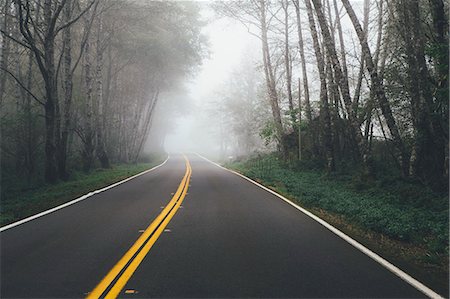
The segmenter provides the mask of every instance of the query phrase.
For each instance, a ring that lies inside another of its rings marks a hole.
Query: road
[[[189,163],[180,155],[173,155],[163,166],[127,182],[52,213],[1,232],[1,275],[0,298],[50,298],[116,297],[131,298],[166,297],[371,297],[421,298],[426,296],[314,220],[272,194],[244,179],[218,167],[195,155],[188,155]]]

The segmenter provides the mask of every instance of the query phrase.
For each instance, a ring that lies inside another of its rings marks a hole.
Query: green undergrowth
[[[87,174],[82,172],[74,172],[68,181],[60,182],[54,185],[46,184],[26,188],[14,186],[2,186],[2,195],[0,207],[0,226],[5,225],[57,206],[88,193],[91,191],[96,190],[127,178],[159,164],[166,158],[162,156],[145,162],[146,163],[113,165],[110,169],[97,169]]]
[[[306,162],[289,165],[281,161],[274,155],[265,155],[238,162],[229,163],[226,166],[257,180],[287,196],[292,200],[311,210],[323,211],[333,218],[338,218],[346,223],[370,233],[381,234],[381,239],[385,238],[409,247],[417,247],[412,253],[419,262],[433,265],[448,273],[449,211],[448,192],[437,193],[419,183],[389,176],[367,179],[361,179],[356,170],[353,172],[329,174],[316,167],[312,167]]]

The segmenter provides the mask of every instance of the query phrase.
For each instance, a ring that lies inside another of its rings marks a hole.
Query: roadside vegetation
[[[188,2],[106,0],[26,0],[22,1],[2,0],[0,4],[0,127],[1,171],[5,176],[13,175],[20,180],[32,181],[38,179],[50,183],[67,180],[80,170],[87,173],[99,166],[107,170],[112,164],[137,163],[143,152],[162,151],[165,130],[188,101],[178,93],[184,94],[184,79],[191,75],[200,64],[207,46],[201,33],[202,25],[197,4]]]
[[[78,171],[73,172],[68,180],[60,182],[56,184],[47,184],[41,183],[30,186],[21,181],[11,180],[2,182],[1,196],[0,227],[65,203],[90,192],[102,188],[151,168],[163,162],[166,156],[161,154],[141,160],[140,163],[130,164],[121,164],[113,165],[108,169],[98,168],[89,173]]]
[[[284,195],[339,228],[375,251],[416,269],[436,274],[443,288],[447,284],[449,239],[448,225],[449,221],[449,208],[448,193],[435,191],[417,181],[404,179],[395,175],[395,171],[386,171],[377,177],[366,178],[357,168],[349,167],[340,172],[328,173],[318,161],[292,161],[287,163],[276,154],[266,154],[226,164],[226,166],[262,183]]]
[[[258,136],[276,149],[283,160],[323,160],[328,173],[344,172],[346,164],[361,169],[367,177],[379,175],[376,163],[381,161],[394,166],[403,179],[419,181],[436,190],[448,190],[448,115],[448,60],[448,27],[447,2],[440,0],[389,1],[309,0],[278,1],[217,1],[213,6],[219,15],[231,18],[247,26],[249,32],[259,39],[261,50],[258,72],[259,76],[249,76],[249,69],[245,66],[224,84],[221,96],[223,104],[217,107],[216,115],[231,115],[229,125],[232,137],[221,137],[223,152],[228,156],[245,156],[258,150],[265,151],[251,136]],[[220,122],[217,130],[219,137],[225,124]],[[379,160],[380,146],[383,150],[384,160]]]
[[[434,288],[448,295],[448,244],[449,240],[448,189],[449,171],[448,30],[444,30],[449,23],[448,3],[441,0],[381,0],[375,1],[323,0],[246,1],[215,2],[213,6],[218,15],[233,19],[245,25],[261,46],[256,69],[242,64],[219,90],[220,105],[216,105],[215,115],[226,115],[217,126],[216,133],[220,138],[221,159],[231,161],[228,166],[276,190],[315,213]],[[230,133],[222,134],[225,127]]]

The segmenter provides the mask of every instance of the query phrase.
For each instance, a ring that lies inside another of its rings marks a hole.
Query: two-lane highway
[[[0,298],[49,297],[102,297],[113,298],[117,296],[129,298],[169,297],[389,297],[417,298],[425,295],[314,220],[272,194],[238,176],[220,168],[195,155],[188,155],[189,163],[180,155],[173,155],[162,167],[63,209],[1,232],[1,279]]]

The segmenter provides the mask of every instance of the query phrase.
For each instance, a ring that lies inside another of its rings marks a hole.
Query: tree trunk
[[[96,56],[97,67],[96,71],[97,89],[97,106],[96,121],[97,143],[96,153],[99,160],[102,168],[110,168],[109,158],[106,152],[105,146],[104,133],[104,115],[103,82],[103,49],[102,45],[101,36],[103,32],[103,25],[102,14],[100,13],[98,19],[99,24],[98,27],[96,51],[97,57]]]
[[[95,147],[94,143],[93,120],[93,101],[92,96],[93,90],[91,64],[91,42],[89,37],[85,44],[84,59],[84,75],[85,97],[84,129],[83,133],[84,139],[84,144],[82,156],[83,156],[83,169],[85,172],[89,172],[93,166],[94,160],[94,151]]]
[[[286,89],[288,98],[289,108],[289,112],[292,124],[293,131],[296,132],[296,116],[294,111],[294,107],[292,91],[292,71],[290,55],[289,42],[289,21],[288,4],[290,3],[286,0],[282,4],[283,9],[285,17],[284,22],[284,33],[285,41],[284,58],[286,73]]]
[[[71,26],[65,28],[63,32],[63,57],[64,79],[63,83],[64,97],[64,104],[61,127],[60,146],[58,150],[58,169],[60,178],[64,180],[68,179],[67,166],[68,142],[69,132],[71,124],[71,119],[73,84],[72,59],[72,39]],[[72,18],[72,0],[68,0],[64,12],[64,17],[67,22]]]
[[[103,137],[105,141],[105,151],[109,153],[109,157],[113,160],[114,151],[112,151],[108,145],[112,144],[113,140],[110,140],[115,136],[112,132],[114,129],[111,120],[113,117],[112,115],[114,111],[111,106],[112,102],[111,92],[114,86],[113,84],[113,79],[112,70],[113,66],[112,59],[112,48],[110,44],[107,47],[107,63],[106,61],[105,87],[103,97],[103,110],[102,125],[104,129],[103,133]]]
[[[42,75],[44,76],[46,94],[45,111],[45,125],[46,129],[45,144],[46,161],[45,172],[45,177],[47,182],[54,183],[57,181],[57,172],[56,149],[55,139],[56,115],[56,107],[58,100],[58,94],[56,72],[54,60],[54,51],[55,41],[53,35],[48,35],[45,40],[44,47],[45,47],[44,58],[46,73]],[[44,4],[44,15],[50,13],[51,9],[51,1],[46,0]]]
[[[330,141],[333,147],[335,159],[340,158],[343,154],[340,143],[339,136],[342,135],[342,129],[341,120],[339,112],[339,107],[340,97],[339,88],[337,83],[331,66],[332,65],[330,56],[326,54],[326,74],[328,81],[327,85],[328,89],[328,94],[329,104],[326,106],[334,105],[332,109],[327,108],[326,111],[328,111],[330,122],[330,133],[332,137]]]
[[[340,17],[339,12],[337,5],[337,1],[333,0],[333,4],[335,13],[336,21],[336,25],[338,33],[340,48],[342,71],[342,73],[344,77],[348,77],[347,63],[346,58],[345,42],[344,40]],[[355,114],[356,116],[356,111],[353,111]]]
[[[412,154],[410,164],[410,174],[416,176],[433,183],[441,182],[445,175],[445,139],[441,125],[435,117],[436,113],[427,65],[425,58],[424,37],[421,26],[421,20],[420,9],[418,0],[411,0],[406,3],[402,1],[396,1],[396,8],[401,18],[398,23],[403,24],[404,30],[402,36],[404,38],[408,67],[408,76],[409,82],[408,87],[412,103],[412,112],[414,128],[414,141]]]
[[[301,63],[303,82],[303,86],[305,102],[305,106],[306,118],[310,124],[312,120],[312,114],[311,112],[310,99],[308,81],[308,77],[306,67],[306,63],[304,51],[304,46],[302,29],[300,9],[299,4],[299,0],[293,0],[296,11],[297,24],[299,44],[299,50]]]
[[[364,147],[364,143],[358,120],[352,110],[352,102],[350,96],[349,90],[348,77],[344,76],[341,67],[336,51],[335,45],[328,27],[327,23],[320,0],[311,0],[314,5],[318,21],[319,22],[326,50],[331,59],[335,77],[339,84],[339,86],[347,111],[350,124],[350,139],[357,141],[354,145],[355,151],[357,153],[356,158],[363,161],[363,162],[366,167],[366,155]]]
[[[154,94],[151,102],[148,106],[144,119],[144,121],[142,129],[142,133],[140,134],[138,144],[133,162],[136,163],[138,162],[138,159],[142,151],[144,145],[148,138],[150,127],[151,129],[151,124],[153,117],[154,111],[156,107],[159,97],[159,90],[157,90]]]
[[[47,54],[46,52],[47,60],[48,78],[44,79],[46,88],[46,101],[44,106],[45,114],[45,125],[46,129],[45,142],[45,152],[46,156],[45,175],[46,181],[50,183],[55,183],[57,179],[56,151],[55,140],[55,122],[56,116],[55,103],[57,100],[57,89],[53,63],[51,62],[53,58],[53,50],[47,50]]]
[[[298,160],[301,161],[302,159],[302,144],[301,127],[302,117],[301,112],[302,114],[301,92],[301,81],[299,77],[298,79]]]
[[[332,143],[332,138],[328,105],[327,85],[326,80],[325,66],[324,57],[321,50],[320,46],[317,32],[314,19],[313,12],[311,4],[309,0],[305,0],[309,22],[317,64],[320,80],[320,99],[321,109],[323,113],[321,113],[323,119],[324,129],[325,149],[327,161],[327,166],[329,171],[333,171],[335,167],[335,160],[333,148]]]
[[[2,33],[1,35],[0,62],[0,75],[1,73],[0,80],[0,107],[2,107],[3,102],[3,98],[6,87],[6,71],[8,68],[8,60],[10,48],[10,39],[5,37]],[[5,0],[3,9],[2,9],[1,13],[3,17],[0,24],[1,28],[5,33],[9,33],[9,14],[8,10],[10,9],[10,0]]]
[[[263,57],[264,69],[266,79],[266,83],[268,91],[269,100],[271,105],[274,122],[276,130],[277,136],[284,160],[288,158],[288,149],[285,143],[284,133],[278,99],[278,96],[276,88],[276,83],[270,55],[267,32],[267,24],[266,13],[267,5],[266,0],[259,0],[260,8],[261,37]]]
[[[15,100],[15,109],[16,119],[17,119],[14,123],[16,133],[14,141],[15,141],[15,168],[16,173],[21,173],[23,169],[23,162],[25,157],[24,148],[24,141],[26,141],[26,135],[25,126],[26,120],[24,116],[24,109],[25,93],[21,86],[20,82],[24,82],[23,77],[21,55],[22,47],[18,43],[14,43],[10,49],[11,55],[10,59],[11,69],[14,69],[17,79],[14,85],[13,92]],[[11,33],[16,39],[20,38],[20,34],[19,30],[16,25],[11,28]],[[17,12],[17,4],[15,4],[15,9]]]
[[[429,0],[434,30],[434,40],[438,50],[438,54],[436,56],[435,64],[437,88],[436,97],[438,104],[442,106],[442,110],[439,111],[444,120],[443,126],[445,128],[444,137],[448,143],[448,119],[449,109],[448,111],[449,104],[448,100],[449,96],[448,82],[449,62],[449,47],[448,24],[448,20],[445,11],[444,1],[440,0]]]
[[[396,122],[393,116],[391,108],[384,91],[384,87],[378,76],[367,41],[366,36],[348,0],[341,0],[352,22],[359,39],[364,54],[363,56],[365,60],[366,67],[370,75],[371,79],[372,88],[387,124],[396,147],[399,152],[398,157],[404,177],[408,175],[408,154],[402,139]]]
[[[372,120],[373,101],[374,93],[372,88],[370,91],[369,99],[366,104],[365,111],[363,111],[364,115],[361,121],[365,121],[364,126],[364,135],[366,142],[369,142],[369,138],[370,128],[372,123],[371,118]],[[362,81],[364,74],[365,67],[364,58],[364,52],[365,51],[361,50],[361,60],[357,86],[355,90],[354,101],[354,110],[357,116],[358,115],[359,103],[361,89],[362,85]],[[368,35],[368,28],[370,9],[370,5],[369,0],[364,0],[364,7],[363,30],[366,40]],[[378,28],[378,35],[377,46],[379,46],[379,39],[381,36],[382,28]],[[377,63],[375,58],[374,60],[374,66],[377,70]],[[367,153],[371,154],[370,149]],[[380,14],[381,17],[381,11]]]
[[[330,128],[332,139],[332,144],[335,154],[335,158],[343,155],[344,151],[341,149],[339,136],[342,135],[342,123],[340,120],[339,105],[340,107],[340,96],[338,83],[335,77],[332,67],[332,63],[330,55],[326,55],[326,50],[322,49],[325,56],[326,73],[328,81],[328,92],[329,106],[333,106],[333,109],[328,109],[330,116],[331,123],[330,124]],[[340,17],[337,13],[336,17],[335,25],[332,23],[333,15],[331,11],[331,6],[329,0],[326,1],[327,6],[329,22],[329,26],[331,30],[331,36],[334,42],[336,41],[335,34],[335,30],[336,28],[340,29]],[[345,51],[341,42],[341,55],[343,58],[343,68],[345,65],[345,74],[347,74],[346,67],[345,55]],[[342,37],[342,32],[340,32],[340,36]]]
[[[438,50],[438,53],[434,63],[436,82],[435,96],[437,104],[433,107],[437,107],[433,117],[433,126],[435,127],[436,137],[439,141],[439,147],[444,147],[444,160],[438,161],[436,162],[443,164],[443,168],[445,180],[448,181],[448,164],[449,124],[449,82],[448,78],[449,72],[449,43],[448,20],[445,10],[444,2],[441,0],[429,0],[430,4],[434,30],[434,40]]]
[[[364,56],[364,52],[361,48],[361,59],[360,63],[358,76],[357,83],[354,93],[353,102],[353,109],[358,115],[359,104],[364,73],[365,68],[364,59],[363,54]],[[366,39],[367,37],[368,32],[369,12],[370,14],[369,0],[364,0],[364,13],[363,30],[366,35]],[[335,0],[335,7],[337,7],[337,4]],[[380,30],[383,28],[377,28]]]
[[[37,145],[35,141],[34,120],[32,113],[32,101],[30,93],[26,93],[25,96],[24,110],[26,139],[25,142],[25,164],[27,171],[27,180],[30,185],[31,180],[34,175],[35,166],[36,160],[35,162],[34,152]],[[32,51],[29,51],[28,56],[28,63],[26,85],[28,90],[32,90],[33,63],[33,55]],[[36,16],[39,16],[40,10],[40,1],[38,1],[36,5]]]

